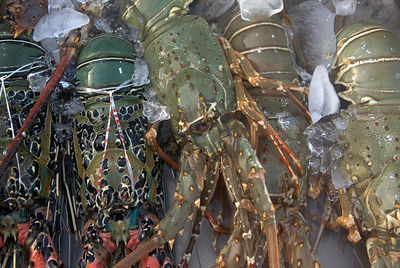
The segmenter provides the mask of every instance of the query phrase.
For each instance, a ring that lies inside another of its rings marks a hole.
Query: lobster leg
[[[311,117],[308,111],[304,105],[295,97],[291,91],[294,91],[302,93],[306,95],[308,94],[308,88],[304,88],[296,85],[292,85],[283,83],[279,80],[266,78],[262,77],[257,73],[248,59],[240,53],[234,50],[228,41],[224,38],[220,36],[220,41],[223,48],[224,48],[227,59],[230,64],[230,67],[233,73],[248,81],[253,86],[257,87],[282,91],[285,94],[295,103],[306,116],[310,123],[312,122]]]
[[[282,223],[283,229],[283,244],[285,249],[286,261],[293,267],[312,267],[316,268],[321,267],[317,259],[314,254],[310,244],[308,240],[308,234],[306,221],[300,213],[297,211],[295,212],[288,212],[286,218]]]
[[[243,249],[237,253],[235,257],[233,258],[224,260],[224,256],[231,255],[235,252],[233,249],[236,245],[230,245],[232,237],[221,252],[216,262],[221,266],[225,266],[221,263],[227,263],[226,265],[230,267],[246,261],[248,267],[254,267],[254,255],[250,256],[248,254],[255,254],[252,246],[255,237],[252,230],[250,221],[248,216],[248,212],[254,212],[254,207],[250,200],[245,197],[243,186],[241,183],[240,179],[234,171],[238,169],[237,163],[233,163],[229,155],[225,155],[222,159],[222,170],[227,189],[237,209],[235,217],[235,225],[233,235],[237,230],[241,230],[242,236],[244,242]],[[241,257],[239,253],[244,254]],[[234,147],[238,146],[234,143]],[[233,261],[233,264],[229,263]]]
[[[237,173],[245,194],[250,196],[251,202],[247,202],[244,198],[238,205],[240,207],[241,205],[249,208],[254,206],[254,213],[260,217],[261,225],[261,230],[265,233],[267,241],[268,258],[269,262],[269,267],[279,267],[279,255],[277,235],[277,230],[275,216],[275,209],[271,201],[265,182],[264,170],[255,153],[255,152],[247,138],[245,132],[240,133],[236,130],[244,129],[242,123],[236,120],[231,120],[226,128],[232,130],[233,134],[223,139],[227,152],[233,159],[234,167],[238,169],[232,173]]]
[[[243,225],[239,223],[240,219],[235,219],[235,227],[229,239],[225,245],[217,259],[216,264],[212,267],[245,267],[246,259],[246,254],[249,254],[244,250],[245,246],[245,238],[240,234],[244,234],[242,229]],[[239,216],[234,218],[240,218]]]
[[[93,220],[89,220],[85,225],[83,229],[84,236],[82,236],[83,240],[84,253],[82,257],[82,261],[84,259],[86,263],[86,267],[90,268],[105,267],[111,263],[111,254],[109,248],[111,247],[106,248],[104,241],[101,244],[102,238],[99,231],[95,229]]]
[[[165,242],[169,242],[172,249],[172,247],[176,236],[183,227],[187,220],[192,220],[193,216],[193,207],[200,205],[200,196],[204,187],[206,165],[199,150],[193,149],[191,144],[187,144],[183,150],[181,161],[181,169],[179,183],[174,197],[175,201],[164,218],[155,228],[157,232],[152,238],[140,245],[129,255],[114,266],[115,268],[122,267],[127,267],[134,264],[147,255],[147,254],[155,249],[163,246]]]
[[[153,152],[154,152],[162,159],[172,168],[178,171],[180,170],[180,166],[163,151],[159,146],[157,142],[157,132],[159,127],[159,123],[157,122],[150,128],[146,135],[146,143]],[[208,209],[208,205],[207,203],[205,214],[202,212],[205,215],[214,231],[222,233],[231,233],[226,227],[219,225],[212,215]],[[203,217],[198,218],[196,213],[196,220],[194,220],[192,234],[198,233],[194,231],[195,227],[195,224],[200,224],[202,223],[197,221]],[[252,131],[257,131],[257,126],[253,126]],[[256,147],[258,143],[257,137],[254,142]],[[184,252],[190,254],[191,250],[188,252],[189,248]],[[210,194],[208,198],[212,198]],[[195,243],[193,240],[193,247]],[[192,241],[191,238],[189,245]],[[208,203],[211,201],[209,199]],[[182,261],[179,263],[182,263],[183,259]]]
[[[48,219],[43,215],[47,215],[48,212],[45,211],[43,207],[38,209],[43,211],[37,212],[36,219],[32,223],[27,234],[25,241],[22,239],[17,242],[23,244],[29,253],[29,267],[36,267],[40,268],[45,267],[59,267],[58,258],[53,242],[49,234],[49,230],[46,223]]]
[[[258,125],[256,123],[252,122],[250,122],[250,130],[251,136],[250,134],[251,140],[251,144],[253,147],[256,153],[257,153],[258,146],[259,140],[258,129]]]
[[[216,187],[219,174],[219,167],[218,163],[215,163],[215,170],[210,174],[206,177],[212,177],[213,179],[205,181],[204,189],[200,197],[200,205],[197,209],[195,217],[193,221],[191,236],[183,257],[178,266],[179,267],[188,267],[194,247],[198,238],[200,234],[201,226],[205,213],[208,211],[209,214],[211,214],[207,209],[208,206],[215,191],[215,187]]]
[[[288,147],[279,136],[268,122],[263,114],[259,109],[255,101],[247,97],[241,78],[236,75],[234,78],[236,93],[238,100],[238,105],[240,110],[248,117],[251,122],[257,122],[262,128],[266,132],[267,136],[273,143],[276,149],[287,169],[289,173],[290,178],[294,186],[295,190],[295,197],[298,197],[300,189],[299,182],[299,177],[303,174],[303,170],[300,162],[298,158],[292,153]],[[283,155],[282,149],[284,150],[298,170],[299,175],[294,172],[288,160],[284,154]]]
[[[219,220],[215,219],[213,215],[211,213],[208,208],[205,211],[205,216],[209,222],[214,232],[217,233],[229,234],[232,232],[231,228],[224,226],[220,223],[219,224]],[[221,213],[217,218],[222,217]]]
[[[323,175],[319,174],[312,174],[307,177],[309,177],[308,186],[308,196],[313,200],[314,200],[318,199],[321,194],[322,190],[323,180]]]
[[[361,237],[355,225],[354,218],[352,214],[351,214],[349,202],[346,195],[346,191],[344,187],[339,189],[339,194],[340,202],[342,210],[342,216],[338,217],[336,221],[338,224],[344,228],[349,229],[349,233],[347,237],[347,238],[350,242],[355,243],[359,242],[361,239]]]
[[[386,216],[386,223],[382,227],[384,228],[379,228],[373,232],[371,236],[367,239],[366,244],[367,251],[370,262],[372,268],[391,267],[396,268],[400,267],[399,259],[400,257],[400,244],[397,235],[394,235],[397,231],[400,220],[400,209],[395,209]],[[387,229],[393,230],[392,234],[387,234]]]
[[[377,237],[374,237],[367,239],[366,244],[368,256],[371,264],[371,268],[399,267],[398,261],[393,261],[399,258],[398,246],[395,241],[393,244],[389,239],[382,239]]]
[[[203,218],[206,217],[210,224],[212,229],[213,229],[214,233],[219,233],[230,234],[233,232],[228,228],[219,224],[214,218],[210,212],[207,207],[209,203],[205,204],[205,199],[204,202],[202,197],[199,205],[201,206],[197,209],[195,217],[193,221],[192,229],[190,238],[189,243],[182,258],[182,259],[178,265],[178,268],[182,267],[187,268],[190,262],[191,256],[192,256],[192,252],[196,243],[197,239],[200,235],[201,226],[203,221]],[[207,187],[205,187],[203,193],[208,192]],[[212,194],[208,197],[211,199]],[[183,234],[183,229],[182,233],[179,234]],[[204,212],[204,208],[206,208],[205,210]]]

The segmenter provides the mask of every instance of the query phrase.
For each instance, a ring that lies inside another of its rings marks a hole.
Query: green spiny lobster
[[[361,22],[344,27],[337,35],[337,50],[334,64],[331,74],[332,79],[337,86],[338,95],[352,104],[338,115],[333,116],[331,120],[337,126],[339,137],[337,143],[341,149],[341,157],[334,162],[331,173],[332,183],[338,192],[342,214],[335,220],[339,225],[349,230],[348,240],[356,244],[363,236],[366,240],[367,253],[372,267],[399,267],[400,253],[399,227],[400,217],[399,204],[400,200],[399,177],[400,170],[399,151],[400,126],[398,122],[400,115],[399,83],[400,61],[400,42],[393,33],[381,26],[373,23]]]
[[[307,197],[307,175],[303,174],[298,180],[290,182],[286,167],[279,157],[272,143],[264,138],[254,142],[258,157],[265,170],[269,171],[266,175],[266,183],[274,205],[277,209],[277,218],[282,234],[280,241],[282,245],[284,262],[293,267],[319,267],[318,261],[312,252],[308,237],[307,223],[299,211],[306,205]],[[249,60],[257,72],[262,76],[277,79],[288,85],[298,85],[299,77],[296,71],[296,56],[294,50],[295,38],[293,44],[289,39],[287,27],[279,17],[275,15],[267,19],[252,21],[246,21],[241,18],[239,10],[235,8],[227,17],[221,17],[223,35],[231,44],[234,49]],[[285,94],[274,89],[264,89],[248,85],[247,89],[274,128],[295,155],[299,157],[303,169],[307,169],[308,152],[306,136],[302,133],[310,123],[308,112],[302,110]],[[301,103],[304,107],[306,94],[302,93],[296,93],[296,98],[303,99]]]
[[[246,128],[237,118],[237,111],[241,111],[254,125],[258,125],[272,141],[286,163],[292,180],[296,180],[297,174],[292,168],[283,152],[284,150],[301,174],[302,170],[299,162],[272,128],[252,99],[246,92],[242,82],[242,77],[256,84],[262,84],[268,88],[282,86],[280,81],[260,77],[252,68],[250,62],[238,57],[226,40],[217,38],[203,19],[186,13],[191,0],[174,0],[142,1],[138,0],[132,5],[128,4],[123,16],[129,25],[138,28],[145,50],[144,57],[149,67],[151,81],[160,101],[169,108],[173,133],[183,146],[180,175],[176,192],[174,196],[175,201],[163,220],[156,227],[157,233],[116,266],[121,267],[135,263],[147,253],[167,242],[172,246],[177,234],[182,234],[185,221],[193,219],[193,209],[197,206],[197,214],[205,212],[215,189],[216,182],[221,174],[229,191],[231,198],[237,209],[234,228],[228,241],[215,262],[218,267],[234,267],[253,266],[255,262],[255,254],[259,247],[268,248],[268,258],[271,267],[279,267],[280,259],[279,255],[275,217],[275,210],[268,193],[265,182],[265,172],[251,144]]]

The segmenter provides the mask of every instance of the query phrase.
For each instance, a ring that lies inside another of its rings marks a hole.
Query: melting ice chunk
[[[74,6],[71,0],[48,0],[48,8],[49,12],[50,12],[63,9],[64,8],[74,8]]]
[[[164,105],[159,102],[157,98],[156,92],[152,89],[151,88],[146,91],[144,95],[146,99],[142,101],[143,105],[143,115],[148,119],[150,123],[154,123],[160,121],[167,120],[171,117],[167,111],[167,106]]]
[[[90,20],[88,16],[73,9],[69,8],[63,8],[62,10],[56,11],[51,12],[41,18],[35,27],[33,35],[33,39],[36,41],[40,41],[46,38],[65,36],[69,33],[69,31],[80,27],[90,22]]]
[[[54,60],[58,65],[60,58],[60,48],[61,48],[60,44],[63,40],[64,42],[65,37],[59,38],[54,37],[52,38],[46,38],[40,41],[43,47],[48,53],[46,53],[46,62],[47,64],[48,62],[48,66],[52,66],[52,64],[49,64]]]
[[[330,82],[327,70],[323,65],[318,65],[315,69],[310,85],[309,92],[309,103],[308,107],[313,121],[314,123],[323,117],[327,115],[337,113],[339,110],[340,101],[333,86]]]
[[[29,86],[33,91],[37,92],[41,92],[44,88],[46,84],[49,79],[49,77],[46,73],[42,72],[37,72],[35,73],[30,73],[27,77],[28,83],[29,81]]]
[[[43,47],[44,47],[46,51],[51,52],[52,52],[56,51],[60,49],[60,44],[63,40],[63,38],[60,38],[54,37],[52,38],[46,38],[41,40],[41,43]]]
[[[355,12],[356,8],[356,0],[332,0],[333,3],[335,7],[335,11],[336,15],[346,16],[351,15]]]
[[[241,11],[241,16],[243,20],[256,20],[269,17],[282,11],[283,9],[283,0],[237,0]]]
[[[132,76],[133,84],[135,86],[141,86],[149,83],[150,81],[148,78],[148,68],[146,63],[143,59],[139,58],[137,58],[134,64],[134,72]]]
[[[301,47],[307,60],[307,69],[311,74],[317,65],[323,64],[328,69],[331,68],[336,50],[336,37],[334,31],[334,25],[335,13],[332,12],[319,2],[310,0],[302,3],[293,8],[289,11],[289,15],[293,23],[296,37],[299,39]]]
[[[331,176],[332,182],[335,188],[338,189],[343,187],[346,188],[355,183],[351,181],[350,181],[344,172],[343,172],[340,161],[334,161],[336,162],[332,165],[331,172]]]
[[[324,118],[318,122],[311,125],[307,128],[304,134],[308,136],[308,146],[310,150],[309,166],[311,174],[315,174],[322,173],[320,174],[332,173],[333,164],[338,164],[343,155],[343,146],[338,143],[340,132],[330,120],[329,122],[329,118]]]

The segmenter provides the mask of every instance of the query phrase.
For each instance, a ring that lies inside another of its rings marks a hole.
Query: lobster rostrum
[[[306,205],[307,197],[307,177],[305,173],[296,181],[290,182],[287,169],[281,160],[272,143],[264,139],[260,139],[255,142],[258,157],[265,170],[270,171],[265,175],[267,187],[276,210],[277,219],[281,231],[280,242],[283,247],[283,255],[286,266],[299,267],[319,267],[318,261],[312,252],[308,237],[307,223],[299,210]],[[299,85],[300,79],[296,71],[295,39],[290,41],[287,27],[277,14],[267,19],[252,21],[246,21],[241,18],[240,12],[237,7],[229,13],[228,18],[222,16],[223,30],[223,35],[230,43],[235,50],[248,59],[260,75],[271,78],[278,79],[286,84]],[[310,123],[308,113],[303,111],[285,94],[275,89],[263,89],[259,87],[254,87],[248,84],[247,89],[265,115],[270,123],[295,155],[299,157],[303,169],[307,168],[308,151],[306,136],[302,133]],[[295,93],[296,98],[305,106],[306,93]],[[298,55],[301,51],[296,51]]]
[[[30,262],[40,267],[48,265],[57,266],[57,259],[47,226],[42,228],[37,227],[37,223],[45,224],[46,220],[50,219],[50,212],[46,208],[49,202],[50,180],[52,171],[50,167],[52,162],[51,153],[52,149],[51,142],[51,114],[49,108],[39,114],[38,121],[29,132],[25,134],[26,138],[25,142],[19,146],[14,163],[8,166],[6,170],[1,176],[1,217],[3,246],[7,247],[5,254],[9,254],[9,250],[14,250],[14,262],[16,266],[16,252],[19,245],[28,247]],[[9,31],[9,24],[3,23],[0,27],[0,46],[2,51],[0,68],[1,90],[1,101],[3,108],[1,114],[1,147],[3,151],[7,150],[17,131],[22,125],[40,92],[31,89],[26,77],[39,75],[48,71],[43,57],[45,52],[43,48],[28,37],[22,35],[16,40]],[[52,248],[52,253],[43,255],[45,248]],[[10,258],[5,258],[2,265],[6,265]],[[43,245],[42,240],[47,240]],[[43,218],[43,214],[48,216]],[[38,243],[44,247],[39,247]]]
[[[77,93],[84,105],[84,110],[74,118],[74,143],[78,173],[83,180],[83,204],[88,220],[85,229],[84,242],[86,250],[86,264],[90,267],[98,267],[111,264],[128,253],[128,249],[134,250],[139,241],[147,239],[147,229],[152,229],[162,215],[163,199],[160,181],[160,161],[148,148],[145,143],[145,137],[147,130],[147,121],[142,112],[143,85],[137,86],[132,79],[135,68],[136,55],[133,46],[122,38],[110,35],[99,35],[88,42],[79,54],[76,75]],[[151,261],[158,263],[157,259],[164,260],[159,264],[167,266],[169,262],[164,252],[160,250],[157,254],[143,259],[141,263]]]
[[[197,207],[204,212],[215,188],[215,184],[220,174],[223,176],[232,200],[237,208],[234,229],[229,240],[215,262],[217,266],[239,267],[245,265],[252,266],[256,262],[254,257],[259,245],[268,247],[268,256],[271,267],[279,267],[279,256],[275,212],[265,184],[265,172],[249,140],[249,136],[243,124],[235,118],[237,110],[243,112],[251,121],[265,131],[281,153],[291,172],[291,180],[297,176],[282,153],[284,149],[301,173],[301,168],[297,159],[274,131],[252,100],[248,98],[239,75],[232,77],[231,68],[254,83],[268,83],[278,87],[281,82],[262,78],[253,70],[249,62],[240,58],[240,63],[228,42],[214,36],[206,21],[196,16],[187,15],[187,7],[191,1],[175,1],[160,0],[156,1],[135,1],[134,5],[128,7],[123,16],[128,24],[139,29],[145,50],[144,58],[149,66],[151,82],[158,95],[159,100],[169,108],[173,133],[182,143],[181,169],[177,189],[174,197],[175,201],[163,220],[157,226],[157,233],[148,241],[144,243],[117,266],[129,265],[138,261],[143,254],[163,245],[167,240],[172,246],[177,233],[183,233],[183,223],[193,218],[193,208]]]
[[[344,126],[339,135],[339,143],[343,149],[342,158],[337,161],[335,174],[331,174],[333,182],[338,189],[342,214],[336,221],[339,225],[349,230],[348,240],[356,244],[361,238],[359,231],[366,240],[367,253],[372,267],[399,267],[400,249],[399,231],[400,225],[399,196],[399,174],[400,170],[399,151],[400,126],[398,122],[400,115],[400,90],[398,73],[400,69],[400,42],[395,35],[383,27],[372,23],[362,22],[344,27],[337,35],[337,52],[332,72],[339,96],[353,104],[330,120],[343,122]]]

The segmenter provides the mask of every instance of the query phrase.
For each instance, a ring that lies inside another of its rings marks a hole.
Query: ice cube
[[[342,144],[335,144],[331,146],[329,151],[330,155],[331,162],[332,161],[333,161],[341,159],[343,157],[344,149]]]
[[[283,9],[283,0],[237,0],[241,11],[241,16],[243,20],[251,21],[258,20],[263,18],[267,18],[282,11]]]
[[[351,15],[355,12],[356,8],[356,0],[332,0],[333,4],[335,7],[335,11],[336,15],[346,16]]]
[[[339,163],[341,162],[339,161],[335,161],[332,166],[331,171],[331,179],[333,184],[336,189],[343,188],[341,187],[346,188],[354,184],[352,181],[348,180],[347,176],[346,175],[342,170]]]
[[[60,38],[55,37],[51,38],[45,38],[41,40],[41,44],[46,51],[51,52],[55,51],[60,49],[60,44],[63,40],[63,38]]]
[[[333,86],[330,82],[327,70],[323,65],[318,65],[315,69],[310,85],[309,92],[309,102],[308,106],[312,119],[314,123],[323,117],[332,114],[337,113],[339,110],[340,101]]]
[[[50,12],[60,10],[64,8],[74,8],[74,7],[73,3],[69,0],[48,0],[48,11]]]
[[[73,9],[69,8],[64,8],[58,11],[54,11],[47,14],[40,19],[35,28],[33,35],[33,39],[36,41],[40,41],[46,38],[50,38],[66,36],[69,32],[69,31],[80,27],[87,24],[90,20],[88,16]]]
[[[137,58],[134,64],[134,72],[132,76],[133,84],[135,86],[141,86],[149,83],[150,81],[148,78],[148,68],[146,63],[143,59],[139,58]]]
[[[341,112],[340,116],[334,118],[332,121],[336,128],[341,131],[345,131],[347,128],[348,124],[350,120],[350,117],[348,113]]]
[[[166,106],[162,104],[158,101],[156,92],[153,88],[149,88],[145,91],[144,96],[146,100],[142,100],[143,106],[143,115],[148,119],[150,123],[153,123],[170,119],[170,116],[167,110],[167,106]]]
[[[52,111],[58,114],[66,116],[69,115],[74,115],[79,113],[84,110],[84,106],[78,97],[74,96],[74,92],[75,86],[70,83],[62,80],[57,87],[52,95],[50,104]]]
[[[319,173],[325,174],[330,173],[331,166],[333,161],[341,158],[343,154],[343,147],[338,144],[339,135],[338,131],[333,123],[329,121],[329,118],[325,118],[325,119],[313,124],[307,128],[304,134],[308,136],[308,146],[310,151],[309,167],[313,175]]]
[[[100,6],[104,5],[110,1],[108,0],[76,0],[82,4],[88,4],[93,5]]]
[[[171,117],[167,111],[167,106],[163,105],[157,101],[148,101],[142,100],[143,106],[143,115],[148,119],[150,123],[154,123],[160,121],[167,120]]]
[[[36,72],[34,73],[30,73],[27,77],[27,79],[29,83],[29,88],[36,92],[41,92],[44,88],[46,84],[49,79],[49,76],[44,72]]]
[[[113,33],[113,30],[111,26],[110,21],[105,18],[101,17],[101,18],[95,20],[94,26],[100,31],[107,33]]]

